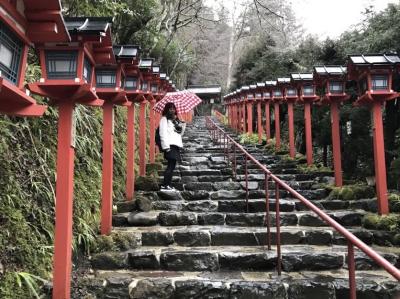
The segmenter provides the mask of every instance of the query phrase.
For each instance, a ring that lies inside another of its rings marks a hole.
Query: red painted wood
[[[112,227],[112,206],[113,198],[112,200],[113,188],[113,106],[112,102],[106,102],[103,106],[103,151],[102,174],[102,191],[101,214],[101,234],[106,235],[110,234]]]
[[[276,147],[276,151],[279,151],[280,149],[281,142],[280,135],[280,111],[279,102],[274,102],[274,107],[275,125],[275,135]]]
[[[156,103],[156,101],[153,97],[150,101],[149,120],[150,118],[150,129],[149,127],[150,132],[149,133],[150,137],[149,157],[150,163],[154,163],[155,161],[155,125],[156,119],[155,112],[153,109],[153,108]]]
[[[265,125],[266,135],[267,143],[269,139],[271,139],[270,121],[270,108],[269,101],[266,101],[265,104],[265,115],[266,121]]]
[[[128,107],[127,120],[127,152],[126,173],[127,171],[126,180],[126,189],[125,196],[128,201],[133,200],[134,196],[134,186],[135,174],[134,170],[135,164],[135,110],[135,105],[133,102],[132,105]]]
[[[146,130],[146,106],[147,102],[148,101],[144,100],[140,103],[139,128],[139,175],[141,176],[145,176],[146,174],[146,145],[147,141]]]
[[[288,119],[289,147],[290,156],[294,159],[296,154],[295,143],[294,124],[294,115],[293,106],[294,106],[293,102],[289,101],[288,104]]]
[[[248,115],[246,115],[246,104],[244,101],[242,104],[242,133],[246,133],[247,131],[246,117],[248,117]]]
[[[373,114],[373,131],[374,153],[375,169],[376,189],[378,201],[378,211],[380,215],[385,215],[389,213],[387,190],[386,169],[385,160],[384,137],[382,115],[382,105],[379,101],[375,101],[372,106]]]
[[[16,86],[21,89],[24,87],[25,81],[25,76],[27,63],[27,59],[29,48],[29,46],[28,45],[24,45],[21,55],[21,61],[19,67],[19,71],[18,69],[19,76],[17,81]]]
[[[332,101],[330,105],[331,109],[331,127],[332,141],[333,155],[333,159],[335,178],[335,185],[340,188],[343,184],[342,174],[341,155],[340,132],[340,127],[339,125],[340,119],[338,103],[336,101]]]
[[[306,147],[306,153],[307,163],[309,166],[313,164],[313,156],[312,139],[312,135],[311,114],[311,103],[309,102],[305,102],[304,105],[304,111],[305,127]]]
[[[53,286],[53,299],[59,299],[70,298],[70,286],[72,246],[73,196],[74,168],[74,149],[71,145],[72,139],[74,103],[60,103],[59,108],[58,138],[57,159],[56,201],[55,214],[55,232],[54,255]]]
[[[258,137],[258,142],[261,143],[262,143],[262,136],[263,132],[262,123],[262,118],[261,103],[259,100],[257,103],[257,119]]]
[[[249,134],[253,134],[253,103],[254,102],[250,101],[248,102],[247,103],[247,133]]]

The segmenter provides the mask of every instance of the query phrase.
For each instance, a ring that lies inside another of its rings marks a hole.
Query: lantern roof
[[[156,65],[153,65],[152,70],[153,74],[159,74],[160,72],[160,66]]]
[[[73,42],[87,42],[93,44],[94,59],[96,64],[116,64],[116,60],[113,48],[111,33],[112,18],[106,17],[69,17],[64,20]]]
[[[277,81],[278,84],[287,84],[291,82],[291,78],[289,77],[290,78],[286,77],[281,77],[283,78],[278,78]]]
[[[314,69],[314,73],[315,73],[320,76],[343,76],[347,74],[347,67],[338,65],[332,65],[328,66],[315,66]]]
[[[144,69],[151,69],[153,65],[154,59],[152,58],[144,58],[146,59],[141,59],[139,64],[139,68]]]
[[[135,59],[139,56],[140,46],[134,45],[114,45],[113,48],[114,53],[117,58],[128,59]]]
[[[260,83],[258,83],[256,84],[258,88],[263,87],[265,87],[266,84],[262,82]]]
[[[160,79],[166,80],[167,76],[167,74],[165,73],[160,73]]]
[[[91,34],[95,35],[100,34],[101,36],[105,36],[107,31],[110,27],[113,21],[111,17],[68,17],[64,19],[68,30],[71,34],[74,33]]]
[[[250,90],[253,90],[257,88],[257,87],[256,83],[255,85],[251,85],[249,86]]]
[[[265,84],[267,87],[276,86],[277,82],[278,81],[274,81],[272,80],[270,81],[266,81]]]
[[[246,91],[250,90],[250,87],[248,86],[242,86],[240,90],[241,91]]]
[[[313,81],[313,73],[292,73],[291,76],[292,80],[299,82],[300,81]]]
[[[349,55],[348,57],[349,61],[355,65],[360,65],[360,66],[364,65],[368,66],[369,65],[392,65],[400,63],[400,58],[396,53],[393,53],[389,54],[377,54],[355,55]]]

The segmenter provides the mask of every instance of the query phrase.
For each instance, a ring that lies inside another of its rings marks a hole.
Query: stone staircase
[[[182,162],[175,172],[173,183],[179,192],[137,191],[135,203],[118,202],[118,213],[113,216],[114,233],[130,236],[130,243],[121,250],[101,252],[92,257],[91,264],[94,272],[81,281],[94,298],[218,298],[308,298],[348,298],[347,244],[345,239],[328,226],[285,191],[280,190],[280,212],[282,255],[282,275],[278,276],[276,271],[275,194],[274,182],[269,182],[270,214],[272,241],[271,251],[267,249],[266,228],[265,177],[254,165],[249,164],[249,198],[247,207],[243,156],[237,153],[237,173],[235,178],[218,144],[212,144],[204,119],[196,119],[188,128],[184,138],[185,149]],[[249,146],[248,151],[300,193],[315,204],[398,267],[400,263],[400,248],[385,246],[389,237],[385,232],[366,230],[359,225],[364,214],[376,208],[374,199],[347,201],[327,199],[327,191],[319,184],[331,180],[331,173],[300,173],[294,161],[287,161],[278,156],[265,155],[259,147]],[[400,285],[390,275],[380,269],[365,255],[357,251],[356,257],[357,293],[358,298],[400,298]]]

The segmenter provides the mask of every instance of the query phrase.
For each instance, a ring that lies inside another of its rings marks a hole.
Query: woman
[[[163,110],[162,117],[160,121],[159,129],[161,142],[162,151],[164,152],[164,158],[168,161],[167,167],[164,173],[164,181],[161,190],[166,190],[175,191],[171,184],[173,173],[176,166],[176,162],[180,160],[180,149],[183,148],[182,137],[186,124],[178,119],[175,105],[172,103],[167,103]]]

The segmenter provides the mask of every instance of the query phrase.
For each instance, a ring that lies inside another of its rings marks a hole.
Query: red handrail
[[[268,183],[270,177],[275,183],[276,209],[276,232],[277,254],[277,269],[279,276],[281,272],[281,259],[280,228],[279,193],[280,187],[288,192],[295,198],[299,200],[306,206],[315,213],[326,223],[335,229],[339,233],[347,239],[348,243],[348,258],[350,299],[356,299],[354,245],[371,258],[377,264],[383,268],[395,278],[400,281],[400,270],[394,266],[370,247],[345,228],[308,200],[276,176],[249,153],[239,144],[234,140],[219,126],[209,117],[206,117],[206,125],[214,141],[218,140],[221,148],[222,144],[221,140],[223,136],[224,154],[229,156],[229,148],[233,146],[234,152],[234,160],[233,171],[236,178],[237,173],[236,168],[236,150],[238,149],[245,155],[246,209],[248,212],[248,192],[247,161],[250,160],[264,172],[265,176],[266,206],[266,219],[268,240],[268,250],[271,244],[270,237],[269,208]],[[229,166],[229,157],[228,164]]]

